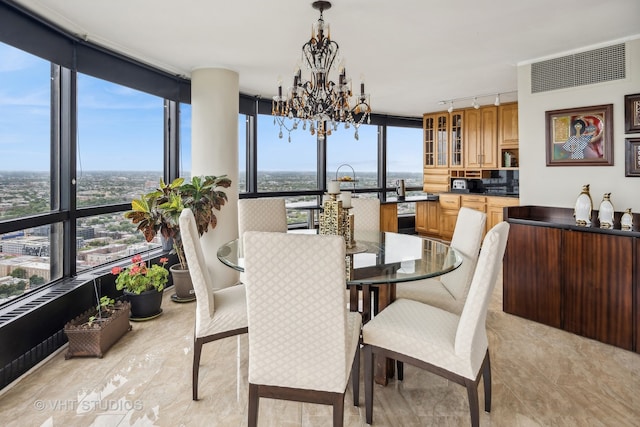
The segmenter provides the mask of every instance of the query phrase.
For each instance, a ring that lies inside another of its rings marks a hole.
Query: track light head
[[[449,107],[447,111],[450,113],[453,111],[453,101],[450,101],[449,103]]]
[[[496,96],[494,104],[495,106],[499,106],[500,104],[500,94],[496,94]]]

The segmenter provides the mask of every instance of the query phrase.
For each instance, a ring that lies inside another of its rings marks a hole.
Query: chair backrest
[[[244,240],[245,270],[248,280],[246,285],[249,335],[249,383],[344,393],[352,361],[346,358],[347,325],[345,283],[345,247],[343,238],[339,236],[253,232],[245,232]]]
[[[454,297],[461,302],[467,295],[472,278],[475,269],[486,224],[486,213],[468,208],[462,207],[459,211],[451,243],[451,247],[462,254],[464,260],[462,265],[457,269],[445,275],[440,278],[441,282]]]
[[[459,355],[468,356],[471,372],[478,372],[484,358],[488,345],[486,330],[486,315],[489,301],[501,267],[509,232],[509,224],[503,221],[492,228],[487,234],[484,239],[468,295],[463,308],[456,333],[455,344],[455,352]]]
[[[200,337],[201,322],[213,316],[214,310],[213,284],[207,267],[202,249],[195,219],[193,212],[189,209],[183,209],[179,218],[181,238],[188,266],[196,297],[196,318],[195,335]]]
[[[285,201],[283,198],[257,198],[253,199],[238,199],[238,225],[239,237],[241,238],[246,231],[259,231],[286,232],[288,228]]]
[[[380,231],[380,201],[376,198],[351,198],[352,212],[354,216],[354,227],[356,231]]]

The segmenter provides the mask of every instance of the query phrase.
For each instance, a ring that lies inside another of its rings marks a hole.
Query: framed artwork
[[[547,166],[613,166],[613,104],[604,105],[549,111],[545,112],[546,140],[546,154]]]
[[[640,138],[625,138],[625,177],[640,177]]]
[[[631,95],[625,95],[625,133],[640,133],[640,94],[635,94]]]

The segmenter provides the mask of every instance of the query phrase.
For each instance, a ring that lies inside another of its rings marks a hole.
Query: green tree
[[[39,286],[45,283],[45,279],[43,277],[36,275],[32,275],[29,279],[30,286],[32,287]]]
[[[27,277],[27,271],[24,269],[19,267],[15,269],[9,274],[13,277],[16,278],[26,279]]]

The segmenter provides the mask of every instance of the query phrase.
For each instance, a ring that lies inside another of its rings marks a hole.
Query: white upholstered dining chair
[[[509,230],[509,223],[501,222],[490,230],[484,239],[477,265],[462,313],[458,315],[426,304],[406,299],[399,299],[393,302],[363,327],[366,417],[366,422],[371,424],[373,411],[373,355],[389,357],[427,370],[466,387],[468,396],[472,427],[478,427],[479,421],[478,384],[482,376],[484,380],[485,411],[489,412],[491,407],[491,373],[486,326],[486,316],[489,301],[501,267]]]
[[[238,231],[240,248],[242,248],[243,242],[243,236],[246,231],[255,231],[278,232],[286,233],[288,229],[285,198],[268,198],[241,199],[238,200]],[[239,277],[240,283],[246,283],[246,276],[244,272],[241,272]]]
[[[194,351],[192,371],[192,400],[198,400],[198,381],[200,360],[203,344],[220,339],[245,333],[248,331],[245,289],[244,285],[231,286],[217,291],[213,291],[213,285],[201,246],[194,216],[190,209],[184,209],[181,213],[179,221],[184,250],[196,297],[196,305],[194,339]]]
[[[380,202],[378,198],[370,198],[352,197],[351,202],[352,208],[351,212],[354,216],[354,229],[357,231],[380,231]]]
[[[333,405],[333,426],[342,426],[345,394],[351,372],[354,405],[358,407],[359,389],[359,339],[361,323],[360,314],[348,311],[346,307],[345,284],[345,243],[341,236],[252,232],[245,232],[244,247],[249,327],[249,401],[248,426],[257,425],[260,397]]]
[[[397,284],[396,289],[396,298],[410,299],[438,307],[456,314],[460,314],[464,305],[475,269],[486,225],[486,213],[464,207],[459,211],[450,246],[460,253],[464,259],[460,267],[439,277]]]

